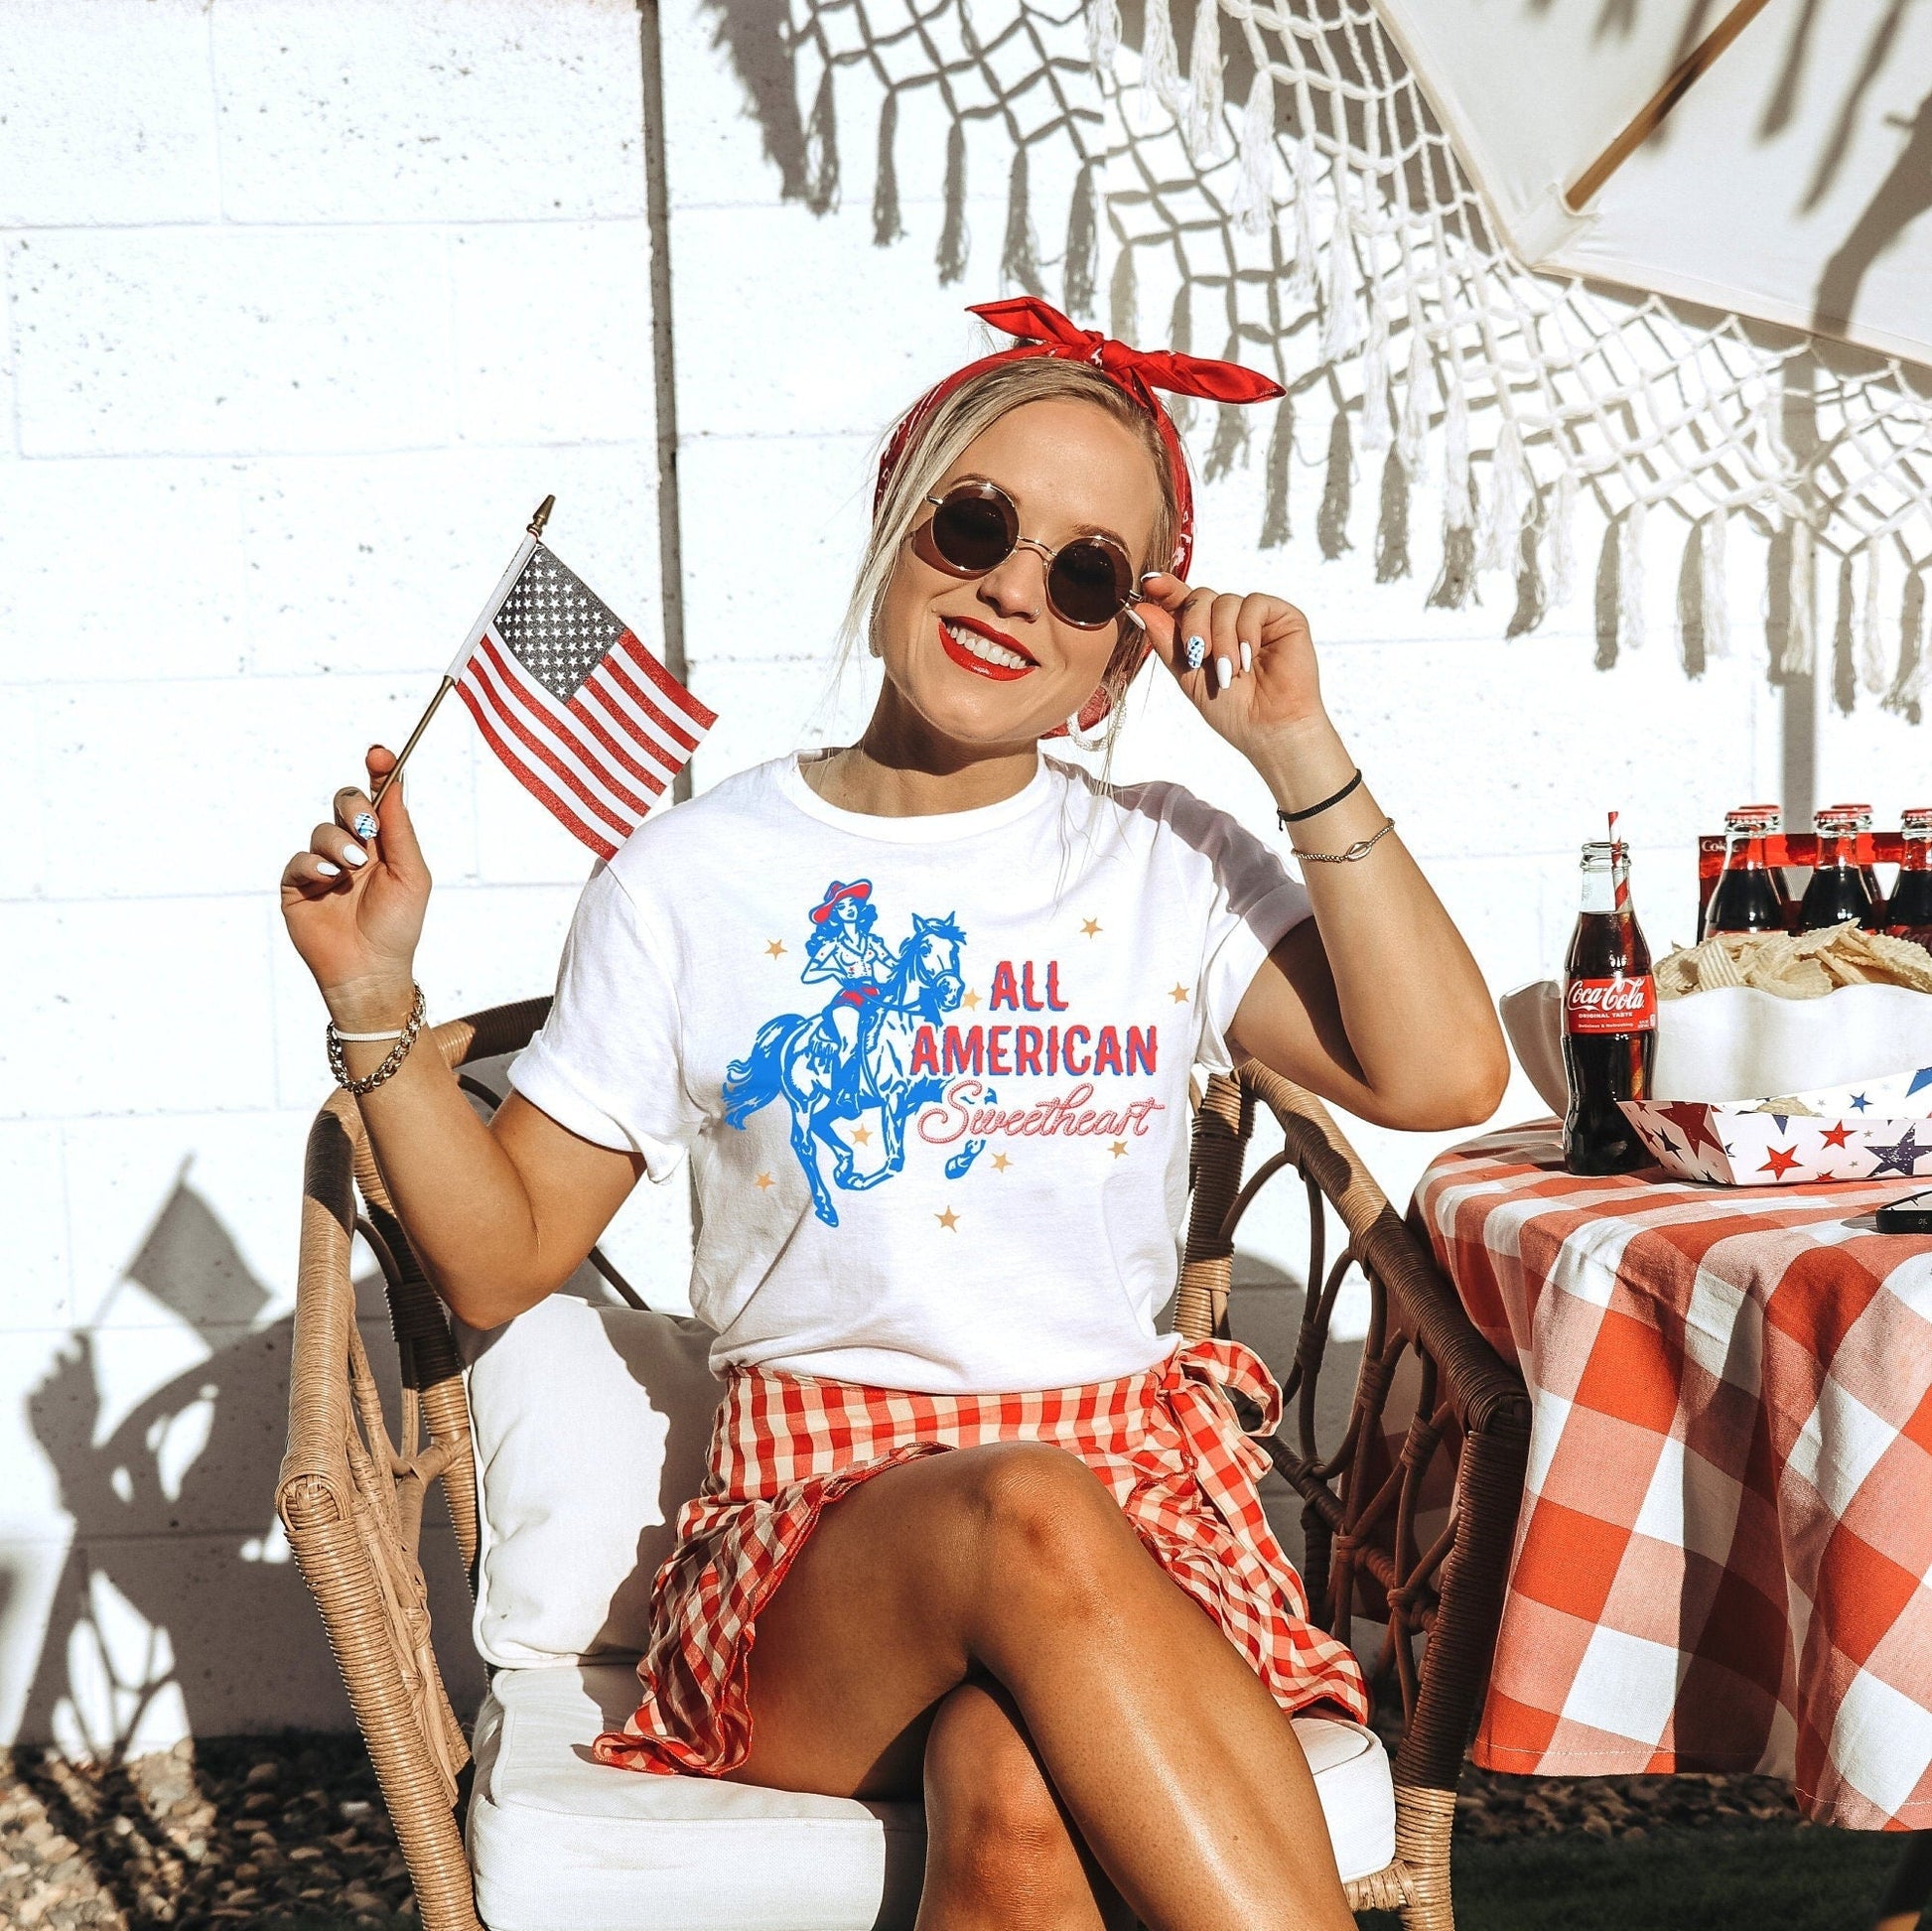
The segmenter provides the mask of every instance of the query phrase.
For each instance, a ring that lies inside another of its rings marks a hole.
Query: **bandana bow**
[[[1191,558],[1194,528],[1192,489],[1184,453],[1177,431],[1155,393],[1157,389],[1227,403],[1250,403],[1281,397],[1286,391],[1271,379],[1233,363],[1167,350],[1147,351],[1078,326],[1039,297],[1022,297],[971,307],[968,312],[1022,341],[949,374],[917,400],[893,431],[880,461],[874,503],[876,513],[912,437],[944,399],[966,381],[993,366],[1039,357],[1084,362],[1097,368],[1150,414],[1169,461],[1176,504],[1176,536],[1170,569],[1183,577]],[[1102,686],[1082,706],[1077,722],[1089,730],[1107,714],[1112,699]],[[1064,735],[1063,725],[1048,736]]]

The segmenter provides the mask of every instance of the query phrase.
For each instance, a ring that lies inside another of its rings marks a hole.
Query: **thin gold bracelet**
[[[1291,850],[1297,857],[1310,862],[1333,864],[1353,863],[1366,856],[1369,851],[1395,828],[1395,821],[1391,816],[1376,833],[1356,841],[1340,853],[1325,853],[1307,851],[1291,845]]]

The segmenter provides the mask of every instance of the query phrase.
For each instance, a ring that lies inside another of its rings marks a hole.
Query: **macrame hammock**
[[[1866,697],[1917,724],[1925,672],[1927,568],[1932,565],[1932,403],[1896,361],[1840,348],[1825,362],[1804,340],[1764,341],[1731,316],[1707,326],[1671,304],[1524,271],[1504,251],[1467,175],[1368,0],[1225,0],[1194,12],[1184,75],[1168,0],[1145,0],[1139,57],[1124,42],[1118,0],[1059,15],[1010,0],[794,0],[791,48],[807,69],[799,194],[820,212],[837,202],[840,92],[881,89],[873,232],[882,247],[904,238],[897,150],[901,97],[938,96],[947,130],[937,274],[957,282],[967,266],[968,143],[1003,146],[1007,196],[1003,279],[1122,338],[1241,360],[1283,383],[1261,460],[1261,545],[1282,545],[1305,513],[1295,472],[1319,470],[1312,530],[1324,558],[1350,550],[1358,473],[1372,483],[1376,581],[1411,578],[1415,492],[1427,483],[1441,509],[1441,564],[1426,593],[1430,607],[1462,610],[1499,577],[1514,637],[1578,590],[1577,510],[1589,499],[1604,524],[1593,576],[1598,665],[1643,642],[1643,561],[1659,514],[1682,527],[1675,642],[1687,674],[1727,653],[1726,541],[1734,517],[1767,538],[1766,644],[1772,682],[1820,674],[1845,713]],[[1249,412],[1224,406],[1210,417],[1181,405],[1210,483],[1251,459]],[[1827,636],[1813,634],[1813,580],[1823,584]],[[1043,256],[1040,231],[1065,238]]]

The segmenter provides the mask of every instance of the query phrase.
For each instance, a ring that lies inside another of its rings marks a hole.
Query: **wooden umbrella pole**
[[[406,762],[445,696],[455,685],[460,669],[528,557],[529,552],[541,535],[555,504],[555,494],[546,494],[525,529],[530,542],[521,547],[474,628],[455,665],[445,674],[437,690],[406,741],[391,770],[380,779],[369,802],[371,811],[377,810],[390,785],[399,777]]]
[[[1739,0],[1710,34],[1683,58],[1663,84],[1593,162],[1582,173],[1564,196],[1565,205],[1573,213],[1582,211],[1629,157],[1645,142],[1683,97],[1766,6],[1769,0]]]

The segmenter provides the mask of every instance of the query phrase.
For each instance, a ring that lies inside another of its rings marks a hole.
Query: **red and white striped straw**
[[[1614,887],[1614,905],[1619,910],[1626,908],[1629,901],[1629,889],[1626,875],[1619,874],[1617,867],[1622,854],[1622,849],[1617,839],[1616,830],[1619,813],[1613,809],[1607,813],[1608,831]]]

